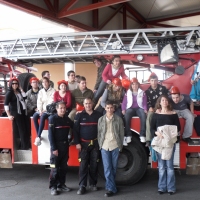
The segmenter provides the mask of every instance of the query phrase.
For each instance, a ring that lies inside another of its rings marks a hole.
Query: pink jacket
[[[108,81],[106,80],[110,80],[111,81],[115,78],[119,78],[120,76],[124,79],[128,78],[128,75],[127,77],[124,71],[124,67],[122,64],[118,71],[116,75],[114,77],[112,74],[112,68],[111,64],[107,64],[107,65],[104,70],[102,74],[103,81],[106,82]]]

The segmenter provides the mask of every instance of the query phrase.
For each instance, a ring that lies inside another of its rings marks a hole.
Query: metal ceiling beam
[[[165,28],[172,27],[178,27],[180,26],[175,26],[166,24],[158,23],[152,23],[147,25],[150,26],[152,29],[152,26],[167,27]]]
[[[0,3],[7,5],[11,7],[16,8],[18,9],[34,15],[48,19],[56,22],[67,26],[72,25],[70,26],[78,30],[83,31],[93,31],[98,30],[94,28],[81,23],[71,19],[67,18],[62,19],[58,19],[55,15],[56,14],[49,11],[34,5],[21,0],[0,0]]]
[[[64,7],[64,8],[61,9],[60,13],[68,11],[72,6],[78,2],[78,0],[69,0],[71,1],[67,3]]]
[[[51,0],[43,0],[45,3],[48,9],[49,10],[53,12],[55,12],[55,10],[50,1]]]
[[[150,24],[153,23],[157,23],[165,21],[173,20],[177,19],[190,17],[200,15],[200,12],[193,12],[195,13],[191,13],[180,15],[168,17],[163,18],[155,20],[150,20],[146,22]]]
[[[123,29],[127,29],[127,24],[126,11],[126,6],[124,6],[123,9]]]
[[[98,9],[96,9],[92,11],[92,13],[93,19],[92,17],[93,26],[94,28],[98,28],[99,24],[99,15],[98,17],[99,14]],[[91,2],[96,3],[98,2],[98,0],[94,0]]]
[[[123,4],[117,8],[113,14],[112,12],[112,15],[105,20],[98,28],[100,30],[114,17],[123,7],[124,5]]]
[[[54,4],[53,2],[55,12],[58,13],[59,9],[59,0],[54,0]]]
[[[129,0],[107,0],[105,1],[96,3],[85,6],[71,10],[60,12],[59,11],[58,18],[61,18],[73,15],[78,14],[89,11],[105,7],[112,5],[113,5],[126,2],[131,1]]]
[[[125,3],[127,11],[135,17],[141,24],[144,23],[146,24],[146,21],[144,17],[137,11],[128,3]]]

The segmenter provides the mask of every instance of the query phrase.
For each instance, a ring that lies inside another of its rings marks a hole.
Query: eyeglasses
[[[12,83],[12,85],[18,85],[18,83]]]

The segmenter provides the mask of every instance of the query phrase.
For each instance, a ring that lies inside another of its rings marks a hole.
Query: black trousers
[[[79,154],[80,167],[79,170],[79,186],[82,187],[82,186],[86,187],[87,185],[87,177],[89,172],[89,185],[96,185],[97,183],[98,171],[97,173],[98,168],[98,164],[100,153],[99,149],[98,142],[99,141],[95,140],[93,145],[88,145],[91,143],[87,142],[82,142],[81,145],[81,151]]]
[[[51,168],[49,180],[49,188],[53,188],[52,187],[56,188],[60,186],[65,184],[66,177],[68,165],[67,164],[69,156],[69,149],[68,140],[66,143],[62,142],[61,142],[57,144],[58,150],[58,156],[55,156],[51,150],[50,163],[55,165],[55,167],[53,168]]]
[[[18,114],[14,115],[13,126],[14,139],[15,141],[17,137],[19,134],[21,145],[21,149],[23,150],[27,150],[29,149],[31,145],[30,144],[30,135],[28,131],[27,118],[27,117],[23,112],[22,114]],[[16,144],[16,141],[15,142]]]

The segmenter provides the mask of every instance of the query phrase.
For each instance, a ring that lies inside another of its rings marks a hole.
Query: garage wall
[[[39,64],[32,66],[38,69],[38,72],[34,72],[34,74],[35,74],[37,78],[41,79],[41,75],[42,71],[48,70],[49,71],[51,75],[51,79],[54,83],[54,86],[56,90],[57,88],[57,83],[59,80],[63,80],[64,78],[64,65],[63,63],[59,64],[53,63],[55,64]]]
[[[76,63],[75,66],[76,75],[80,75],[85,77],[87,82],[87,87],[92,90],[94,89],[94,86],[96,82],[97,72],[97,67],[92,63]]]
[[[35,75],[40,79],[41,79],[41,75],[42,71],[47,70],[50,72],[51,76],[51,79],[54,83],[56,91],[57,89],[57,82],[60,80],[64,79],[65,77],[64,63],[58,64],[54,63],[56,64],[37,64],[32,67],[34,67],[38,69],[38,72],[34,72]],[[87,81],[87,87],[92,90],[93,90],[95,84],[96,78],[97,69],[95,65],[92,63],[76,63],[75,66],[75,71],[77,75],[80,75],[85,77]]]

